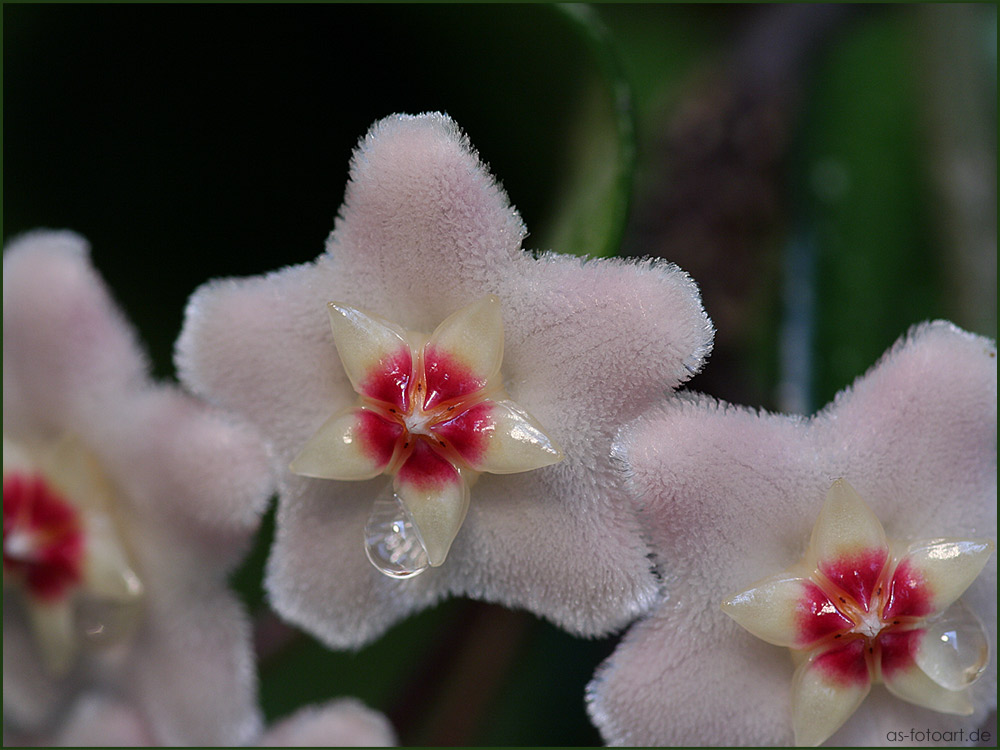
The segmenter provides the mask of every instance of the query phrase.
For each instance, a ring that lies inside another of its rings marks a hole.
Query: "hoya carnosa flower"
[[[442,564],[467,512],[471,487],[481,472],[514,473],[543,467],[561,461],[564,455],[531,417],[507,396],[499,376],[504,341],[499,299],[491,294],[450,315],[429,337],[397,326],[353,308],[330,303],[330,318],[338,353],[361,404],[332,415],[291,462],[292,473],[326,479],[365,480],[386,472],[394,477],[392,490],[375,500],[365,531],[365,552],[374,566],[386,575],[405,579]]]
[[[796,745],[815,746],[825,740],[851,716],[870,691],[872,683],[882,681],[890,692],[903,700],[938,711],[965,716],[975,712],[968,689],[980,677],[988,664],[990,651],[988,635],[976,616],[961,605],[950,608],[980,573],[996,547],[990,539],[935,538],[891,545],[878,519],[845,479],[834,481],[815,526],[804,559],[784,572],[760,581],[722,602],[723,611],[746,629],[766,642],[791,648],[799,663],[792,681],[793,725]]]
[[[455,123],[442,114],[390,117],[374,125],[354,155],[344,204],[324,253],[314,262],[256,278],[215,281],[195,292],[176,351],[180,375],[194,391],[245,416],[270,439],[281,479],[276,538],[266,584],[277,611],[337,647],[356,646],[382,633],[392,622],[449,594],[462,594],[532,610],[577,633],[600,633],[627,623],[650,604],[656,590],[628,498],[609,456],[615,430],[698,370],[710,348],[712,331],[691,279],[671,264],[591,261],[548,253],[535,257],[521,250],[526,228]]]
[[[664,581],[665,598],[653,613],[631,629],[588,687],[588,709],[607,742],[622,745],[763,745],[786,744],[880,745],[916,742],[919,736],[900,739],[899,733],[919,729],[930,742],[967,743],[996,704],[996,498],[996,350],[993,342],[940,322],[917,326],[866,374],[813,418],[763,414],[696,395],[674,400],[625,428],[615,446],[642,506],[641,514]]]
[[[245,550],[272,487],[266,451],[254,434],[172,386],[154,384],[133,332],[89,262],[87,242],[71,232],[38,231],[10,242],[3,259],[3,431],[4,725],[15,733],[53,727],[54,719],[98,689],[122,692],[146,718],[158,743],[237,744],[259,728],[248,624],[239,604],[226,590],[225,579]]]

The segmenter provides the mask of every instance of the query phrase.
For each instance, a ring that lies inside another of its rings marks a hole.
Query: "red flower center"
[[[844,559],[819,566],[821,571],[800,610],[799,620],[803,636],[821,649],[816,663],[832,678],[846,684],[863,682],[878,676],[888,676],[913,664],[921,631],[918,627],[922,617],[930,610],[930,595],[925,583],[913,569],[904,563],[893,568],[885,551],[873,551],[856,559]]]
[[[38,473],[12,472],[3,477],[3,565],[5,574],[23,582],[30,594],[49,602],[67,595],[70,590],[81,581],[84,552],[84,533],[80,516],[77,510]]]
[[[485,382],[452,358],[426,346],[418,356],[413,357],[408,350],[401,351],[361,386],[360,391],[367,411],[361,433],[370,454],[382,460],[389,460],[388,471],[393,474],[407,465],[407,475],[421,474],[432,480],[436,474],[452,475],[454,465],[472,465],[482,458],[487,446],[489,433],[494,427],[491,411],[492,404],[486,399]],[[415,460],[406,464],[411,455]]]

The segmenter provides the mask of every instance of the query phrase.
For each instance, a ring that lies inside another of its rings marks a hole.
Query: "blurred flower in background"
[[[394,732],[385,717],[353,699],[341,698],[316,706],[303,706],[291,716],[278,720],[261,733],[246,738],[243,744],[265,747],[313,747],[317,746],[372,747],[387,747],[396,745]],[[140,714],[130,703],[105,696],[94,695],[77,702],[56,735],[48,737],[48,744],[59,746],[149,746],[159,744]]]
[[[257,274],[313,259],[342,201],[343,166],[367,126],[391,112],[444,111],[461,124],[531,230],[527,247],[580,254],[663,256],[692,273],[718,331],[713,356],[691,387],[729,401],[808,414],[855,378],[915,322],[942,317],[983,336],[996,337],[996,8],[990,5],[794,6],[183,6],[4,6],[4,238],[38,227],[72,227],[94,242],[93,261],[149,345],[155,374],[172,377],[171,355],[188,295],[209,277]],[[455,599],[402,622],[354,655],[334,652],[275,618],[262,595],[263,562],[274,531],[269,513],[248,562],[233,581],[254,616],[262,709],[269,723],[346,693],[387,714],[403,744],[597,744],[602,740],[584,713],[583,688],[618,639],[579,640],[524,612]]]
[[[255,735],[260,726],[249,623],[244,608],[226,586],[226,578],[244,556],[273,486],[263,442],[251,431],[172,386],[150,383],[144,353],[89,262],[87,241],[69,232],[37,232],[20,237],[5,245],[3,263],[4,486],[3,511],[4,635],[4,729],[14,741],[45,741],[76,702],[112,694],[128,704],[158,744],[237,744]]]

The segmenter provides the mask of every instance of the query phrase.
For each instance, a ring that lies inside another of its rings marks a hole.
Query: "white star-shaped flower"
[[[587,688],[590,714],[610,745],[766,745],[819,742],[844,721],[829,740],[832,745],[891,745],[912,728],[942,733],[957,742],[978,728],[996,704],[996,557],[986,560],[996,540],[996,347],[992,342],[941,322],[917,326],[849,389],[812,418],[765,414],[695,395],[678,398],[631,424],[621,435],[616,449],[627,471],[664,583],[664,598],[650,616],[633,626]],[[946,669],[947,650],[929,648],[916,629],[945,635],[951,625],[965,632],[958,663]],[[967,689],[962,686],[981,666],[979,622],[994,650],[981,678]],[[725,600],[727,612],[778,647],[753,636],[719,608]],[[960,594],[963,610],[946,608]],[[797,668],[787,646],[807,665]],[[895,594],[910,591],[908,602]]]
[[[194,293],[176,351],[180,377],[196,392],[250,419],[271,442],[281,480],[276,536],[265,582],[277,611],[336,647],[355,647],[377,636],[395,621],[450,594],[466,595],[531,610],[578,634],[598,634],[622,626],[646,609],[657,589],[627,493],[610,459],[614,432],[699,370],[711,347],[712,330],[692,281],[676,267],[664,262],[589,261],[549,253],[534,257],[521,249],[525,226],[454,122],[442,114],[388,117],[374,125],[354,155],[344,203],[325,251],[316,261],[255,278],[214,281]]]
[[[967,688],[979,678],[989,662],[989,637],[978,620],[961,605],[947,611],[979,574],[995,548],[989,539],[931,539],[891,545],[878,519],[845,479],[836,479],[828,493],[804,559],[782,573],[763,580],[724,601],[722,609],[748,631],[770,643],[791,648],[800,663],[793,678],[792,701],[796,745],[814,746],[825,740],[851,716],[870,691],[873,682],[881,682],[900,699],[941,712],[970,716],[974,710]]]
[[[290,466],[294,474],[340,480],[365,480],[386,472],[394,477],[392,494],[376,499],[365,531],[366,553],[377,569],[392,577],[407,578],[442,564],[468,510],[470,487],[482,472],[509,474],[538,468],[560,461],[564,456],[534,420],[507,396],[499,376],[503,350],[503,331],[499,299],[492,294],[452,314],[429,336],[406,330],[356,309],[331,303],[330,316],[338,353],[362,405],[332,415],[308,442]]]

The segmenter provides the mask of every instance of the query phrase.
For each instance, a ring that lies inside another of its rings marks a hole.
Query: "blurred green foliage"
[[[531,231],[527,248],[606,256],[637,236],[628,211],[655,211],[658,193],[675,175],[661,158],[679,114],[698,97],[708,73],[725,76],[732,51],[765,10],[763,6],[335,5],[3,5],[4,51],[4,238],[38,226],[73,228],[92,241],[94,261],[144,337],[157,375],[172,377],[171,353],[188,293],[210,277],[252,274],[311,259],[320,252],[342,197],[351,149],[373,121],[393,112],[447,111],[460,123],[504,186]],[[936,211],[926,76],[928,61],[924,44],[928,23],[913,6],[859,8],[835,22],[812,55],[789,72],[788,142],[772,187],[778,203],[747,256],[728,257],[725,237],[699,277],[710,316],[721,277],[734,274],[758,279],[751,291],[735,298],[736,315],[748,322],[733,345],[736,357],[709,381],[702,375],[692,385],[729,399],[753,382],[754,406],[775,407],[781,372],[783,255],[798,242],[812,252],[809,399],[818,408],[865,370],[914,322],[955,314],[949,295],[964,293],[943,281],[954,255],[938,225],[954,219]],[[583,687],[617,639],[579,640],[525,613],[455,599],[412,618],[358,653],[332,653],[303,633],[268,651],[260,667],[262,704],[272,720],[307,702],[353,694],[393,718],[403,743],[599,745],[583,706]],[[233,581],[256,617],[268,616],[261,581],[274,518],[269,513],[253,550]],[[984,95],[995,136],[995,11],[967,8],[983,68],[994,73]],[[994,281],[991,319],[979,333],[996,336]],[[721,183],[697,209],[710,216]],[[995,140],[982,158],[996,162]]]
[[[912,323],[944,316],[941,279],[946,258],[936,249],[930,232],[927,181],[920,140],[917,81],[912,72],[919,50],[915,48],[915,16],[901,19],[885,13],[869,21],[837,45],[819,67],[805,115],[810,127],[803,133],[801,175],[806,184],[818,250],[818,310],[816,350],[816,403],[821,405],[868,368]]]

